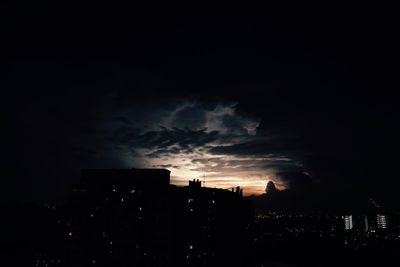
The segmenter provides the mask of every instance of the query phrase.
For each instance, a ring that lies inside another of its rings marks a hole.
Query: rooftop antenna
[[[203,172],[203,187],[205,187],[205,174]]]

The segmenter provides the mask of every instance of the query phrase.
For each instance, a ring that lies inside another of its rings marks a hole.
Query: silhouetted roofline
[[[104,172],[108,171],[127,172],[133,171],[138,172],[168,172],[168,173],[172,172],[167,169],[149,168],[103,168],[95,168],[93,169],[82,169],[82,172]]]
[[[108,169],[82,169],[82,181],[86,183],[97,184],[108,184],[112,183],[135,184],[145,186],[145,185],[149,186],[151,185],[158,186],[168,186],[170,183],[170,171],[166,169],[139,169],[135,168],[127,169],[119,169],[112,168]]]

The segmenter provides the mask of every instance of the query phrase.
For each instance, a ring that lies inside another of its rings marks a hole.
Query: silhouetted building
[[[170,171],[163,169],[111,169],[109,170],[84,170],[82,174],[82,184],[71,186],[69,205],[71,221],[64,234],[69,241],[66,261],[70,264],[95,264],[99,266],[217,266],[228,263],[232,266],[240,263],[244,250],[245,230],[252,219],[252,206],[242,199],[242,191],[239,187],[235,193],[227,190],[201,187],[201,182],[197,180],[189,181],[189,186],[181,187],[170,185]]]
[[[245,247],[245,234],[244,230],[252,219],[252,210],[250,204],[242,199],[242,191],[239,187],[233,192],[228,190],[202,187],[199,180],[189,181],[189,186],[185,187],[177,187],[171,188],[175,197],[175,211],[173,216],[174,220],[173,224],[176,230],[174,236],[174,243],[176,247],[176,263],[180,265],[213,266],[220,266],[225,265],[236,266],[241,262],[240,266],[244,266],[239,255],[244,256]]]
[[[84,170],[82,174],[82,184],[73,186],[70,193],[71,227],[66,234],[70,236],[72,241],[71,247],[75,250],[70,253],[70,261],[96,262],[98,264],[109,265],[142,264],[146,263],[153,265],[160,263],[168,264],[170,255],[170,240],[171,228],[170,211],[171,205],[169,196],[169,171],[163,169],[159,170],[153,169],[129,169],[123,170],[112,169],[108,170]]]

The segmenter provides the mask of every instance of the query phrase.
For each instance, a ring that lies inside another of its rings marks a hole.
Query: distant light
[[[132,189],[130,192],[132,195],[135,191],[135,189]]]
[[[114,192],[116,192],[116,189],[114,188],[111,190]]]
[[[114,242],[110,241],[109,244],[112,245],[113,243]]]
[[[353,227],[353,220],[352,215],[347,215],[343,216],[345,226],[345,230],[351,230]]]
[[[121,198],[121,202],[124,202],[124,200],[125,199]]]
[[[94,215],[92,214],[90,214],[90,217],[94,217]]]
[[[189,249],[191,249],[192,251],[193,247],[192,244],[191,246],[190,244]]]
[[[73,235],[73,232],[69,232],[68,235],[71,236]]]
[[[96,264],[96,260],[94,258],[92,261],[92,264]]]
[[[377,214],[377,220],[378,228],[385,229],[387,228],[387,221],[386,216],[381,214]]]
[[[142,207],[139,207],[139,211],[142,211]]]

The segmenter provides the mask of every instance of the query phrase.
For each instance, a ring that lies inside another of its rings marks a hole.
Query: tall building
[[[378,228],[382,229],[386,229],[387,227],[387,219],[386,215],[381,214],[377,214],[377,224]]]
[[[97,266],[216,266],[229,263],[232,267],[239,264],[246,248],[244,244],[246,227],[252,219],[252,206],[242,198],[242,192],[239,188],[235,191],[202,187],[199,180],[190,181],[188,186],[181,187],[170,185],[170,171],[163,169],[112,169],[108,170],[83,170],[81,184],[71,186],[69,199],[70,223],[64,234],[69,240],[68,262],[72,264],[91,264],[95,262]]]
[[[344,224],[345,230],[349,230],[353,229],[353,216],[351,215],[346,215],[342,217],[344,221]]]
[[[169,263],[170,259],[170,215],[171,204],[169,196],[170,171],[163,169],[110,169],[108,170],[86,170],[82,172],[81,184],[73,186],[70,191],[69,205],[71,222],[70,228],[66,233],[70,238],[73,251],[70,255],[70,262],[78,264],[95,262],[99,265],[115,265],[122,266],[131,264],[138,265],[148,264],[155,265],[160,262]]]
[[[369,226],[368,219],[367,215],[364,215],[364,232],[368,232],[369,230]]]

